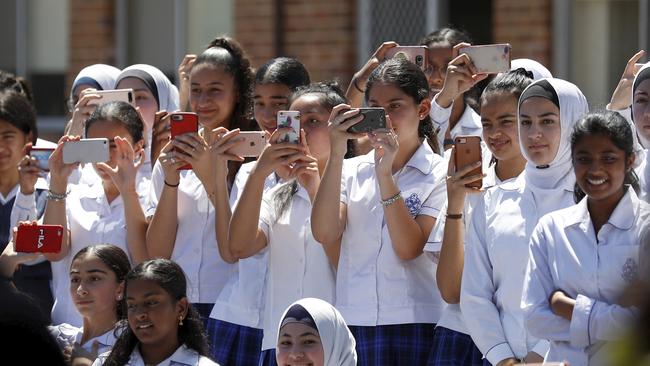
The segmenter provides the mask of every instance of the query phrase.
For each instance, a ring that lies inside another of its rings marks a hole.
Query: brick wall
[[[356,59],[356,32],[355,17],[356,1],[342,0],[284,0],[283,48],[285,54],[276,56],[276,2],[272,0],[237,0],[235,4],[235,37],[247,51],[255,67],[262,65],[268,59],[279,56],[289,56],[297,58],[306,65],[313,81],[327,80],[338,77],[344,89],[355,71]]]
[[[552,71],[552,24],[551,20],[552,0],[493,0],[493,38],[496,43],[505,42],[512,44],[513,58],[530,58],[540,62]]]
[[[68,73],[66,79],[66,90],[69,91],[75,76],[85,66],[97,63],[115,64],[115,0],[70,0],[69,60]]]

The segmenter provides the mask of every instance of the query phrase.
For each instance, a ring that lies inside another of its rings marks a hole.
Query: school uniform
[[[67,323],[80,328],[82,324],[82,319],[75,306],[70,295],[70,278],[69,273],[72,259],[78,251],[88,246],[100,244],[111,244],[120,248],[130,257],[127,243],[127,239],[124,202],[121,195],[116,197],[112,202],[108,202],[101,182],[91,185],[76,185],[71,187],[66,202],[67,223],[70,234],[70,249],[68,255],[60,261],[52,262],[53,280],[53,290],[55,301],[52,311],[52,319],[55,324]],[[135,184],[140,203],[143,207],[146,203],[150,183],[147,179],[142,179]]]
[[[52,307],[54,301],[50,284],[52,277],[51,263],[43,256],[39,256],[36,260],[24,263],[14,273],[14,283],[19,290],[28,294],[35,298],[45,317],[49,320]],[[7,240],[11,237],[11,229],[17,226],[18,222],[25,221],[39,220],[42,216],[45,208],[48,184],[44,178],[38,178],[35,187],[34,193],[27,195],[21,193],[19,188],[15,193],[11,209]],[[9,207],[3,206],[3,210]],[[4,216],[1,222],[5,222]],[[2,240],[1,243],[7,243]]]
[[[264,314],[264,335],[262,343],[262,359],[269,353],[274,355],[277,343],[278,325],[284,311],[293,302],[303,298],[317,298],[333,304],[335,296],[335,274],[322,245],[315,240],[311,232],[311,201],[307,191],[298,184],[298,190],[293,196],[285,212],[281,214],[277,212],[278,204],[275,200],[277,192],[295,183],[288,182],[271,189],[264,194],[260,209],[259,228],[267,237],[268,259],[268,276]],[[262,365],[276,365],[274,361]]]
[[[482,125],[480,117],[472,108],[466,105],[462,115],[450,132],[451,138],[452,140],[459,136],[478,136],[482,138]],[[451,115],[453,104],[446,108],[441,107],[436,101],[434,97],[431,102],[431,109],[429,114],[431,118],[437,136],[438,142],[441,152],[443,152],[446,133],[449,127],[449,120]]]
[[[258,253],[248,258],[241,259],[236,263],[237,269],[230,277],[219,295],[211,312],[207,327],[212,358],[223,365],[257,365],[262,348],[264,303],[266,288],[268,261],[268,251],[266,247]],[[230,204],[233,209],[241,196],[246,182],[256,162],[250,162],[242,165],[237,174],[230,195]],[[265,179],[264,186],[265,192],[276,185],[279,179],[274,172]]]
[[[434,341],[427,365],[433,366],[456,365],[483,365],[483,358],[481,352],[474,343],[465,324],[459,304],[453,304],[443,303],[444,307],[439,320],[436,325]],[[435,257],[437,271],[437,263],[442,246],[446,221],[447,203],[445,203],[438,218],[425,247],[425,251]],[[465,205],[462,218],[466,231],[469,226],[472,210],[482,196],[478,194],[466,195]],[[488,168],[484,171],[487,176],[483,180],[483,189],[487,189],[501,183],[496,174],[494,163],[493,165],[483,165]]]
[[[633,189],[629,188],[606,222],[596,234],[587,205],[587,196],[577,205],[551,213],[540,220],[531,238],[530,255],[521,305],[524,310],[527,329],[533,334],[550,340],[550,348],[544,362],[569,362],[572,366],[591,365],[608,365],[609,361],[604,344],[620,338],[638,316],[638,309],[622,307],[616,304],[623,291],[638,278],[639,258],[639,237],[650,216],[650,206],[637,198]],[[549,297],[559,288],[576,301],[570,321],[554,314],[550,308]]]
[[[475,343],[490,364],[494,365],[507,358],[523,359],[530,351],[545,356],[549,345],[547,340],[538,338],[529,332],[524,323],[524,315],[520,305],[525,272],[529,257],[528,241],[536,223],[546,213],[573,205],[573,190],[575,179],[571,162],[570,134],[574,124],[587,110],[586,98],[575,85],[560,79],[541,79],[527,87],[520,98],[519,104],[528,97],[543,97],[552,101],[560,109],[560,143],[556,155],[551,163],[543,167],[536,166],[522,149],[527,162],[524,172],[515,179],[503,183],[486,191],[473,209],[465,250],[465,264],[462,278],[460,307],[467,327]],[[520,141],[520,146],[525,146],[525,142]],[[520,125],[520,140],[522,136]]]
[[[74,347],[75,344],[80,344],[83,336],[83,327],[76,327],[66,323],[48,327],[48,331],[55,340],[61,349]],[[115,333],[115,329],[112,329],[103,334],[88,340],[81,346],[85,351],[92,352],[93,344],[96,342],[98,346],[97,350],[99,355],[105,352],[110,352],[117,339]]]
[[[168,358],[155,365],[158,366],[218,366],[218,364],[208,358],[209,357],[199,355],[195,350],[188,348],[184,343]],[[147,366],[141,355],[137,346],[136,346],[125,366]],[[98,356],[92,365],[95,366],[102,366],[108,357],[110,353],[109,351]]]
[[[640,190],[639,198],[645,201],[650,203],[650,150],[645,150],[646,157],[636,170],[636,173],[639,178],[639,182]]]
[[[434,325],[438,320],[442,306],[439,293],[435,284],[435,271],[433,259],[424,254],[412,260],[405,261],[398,258],[393,248],[385,219],[375,169],[374,150],[367,154],[346,161],[342,173],[341,202],[347,205],[347,222],[342,238],[336,285],[336,307],[347,321],[356,340],[359,365],[406,364],[425,364],[433,338]],[[441,157],[433,152],[428,143],[423,142],[403,168],[393,175],[412,217],[423,215],[438,217],[445,198],[445,184],[446,168]]]
[[[188,299],[201,315],[205,325],[215,302],[227,280],[237,269],[235,265],[226,263],[221,257],[217,246],[215,228],[215,211],[201,181],[192,170],[182,170],[180,174],[180,179],[177,191],[177,226],[173,250],[170,259],[179,264],[187,276],[187,289]],[[146,211],[146,216],[154,216],[164,185],[164,174],[161,164],[157,162],[152,173],[152,182],[149,197],[149,207]]]

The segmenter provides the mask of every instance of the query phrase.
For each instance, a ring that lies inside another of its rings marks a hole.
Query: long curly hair
[[[175,302],[187,297],[186,290],[186,277],[180,266],[171,260],[163,259],[155,259],[140,263],[127,274],[125,281],[125,299],[128,292],[128,287],[130,282],[143,279],[153,281],[166,291]],[[183,320],[183,324],[178,326],[178,341],[203,356],[208,356],[208,344],[200,316],[196,310],[190,305],[186,316]],[[119,327],[120,334],[108,358],[104,361],[104,366],[122,366],[127,363],[133,350],[138,346],[139,341],[126,320],[121,320]]]

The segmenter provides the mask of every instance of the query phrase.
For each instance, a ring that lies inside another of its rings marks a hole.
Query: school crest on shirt
[[[405,203],[412,217],[416,217],[419,213],[422,205],[422,203],[420,199],[416,193],[413,193],[405,199]]]
[[[630,283],[635,280],[638,276],[638,266],[636,262],[633,258],[628,258],[625,262],[622,267],[621,274],[622,278],[627,282]]]

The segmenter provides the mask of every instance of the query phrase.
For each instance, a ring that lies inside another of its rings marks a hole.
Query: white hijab
[[[638,87],[637,83],[641,83],[640,78],[646,79],[646,80],[650,79],[650,62],[648,62],[638,71],[635,77],[633,84],[632,97],[631,104],[632,108],[631,113],[633,121],[634,119],[633,107],[634,101],[634,93],[637,87]],[[637,151],[639,147],[642,149],[650,149],[650,142],[644,137],[637,133],[635,125],[633,123],[632,127],[635,138],[635,151]],[[640,146],[636,146],[638,142]]]
[[[118,84],[120,80],[128,76],[127,72],[131,70],[139,70],[149,75],[153,80],[156,86],[158,99],[158,110],[165,110],[170,113],[179,110],[179,95],[177,87],[173,84],[161,70],[153,66],[145,64],[135,64],[124,69],[117,78],[114,84],[114,88]]]
[[[544,78],[551,78],[553,77],[551,73],[545,66],[535,60],[524,58],[516,59],[511,61],[511,71],[519,68],[523,68],[533,74],[533,78],[535,81]]]
[[[295,305],[300,305],[310,314],[316,325],[320,337],[324,352],[324,366],[356,366],[357,362],[357,357],[355,348],[356,342],[345,321],[342,316],[336,308],[327,302],[316,298],[305,298],[295,302],[288,307],[283,314],[278,327],[278,339],[282,322],[285,318],[289,310]]]
[[[83,84],[94,84],[98,90],[108,90],[113,89],[116,80],[121,71],[116,67],[104,64],[94,64],[84,68],[78,73],[73,82],[71,89],[70,98],[74,94],[75,88]]]
[[[540,168],[535,165],[527,154],[525,141],[522,137],[521,126],[519,121],[519,137],[522,154],[527,160],[524,173],[525,177],[526,189],[532,191],[537,209],[538,217],[556,209],[567,191],[574,192],[575,178],[571,158],[570,136],[574,125],[582,116],[588,112],[588,106],[586,98],[577,86],[565,80],[552,78],[538,80],[529,85],[522,94],[524,97],[528,88],[545,80],[551,85],[558,97],[560,114],[560,125],[561,129],[560,142],[556,155],[548,167]],[[519,117],[519,110],[522,100],[520,97],[517,114]]]

